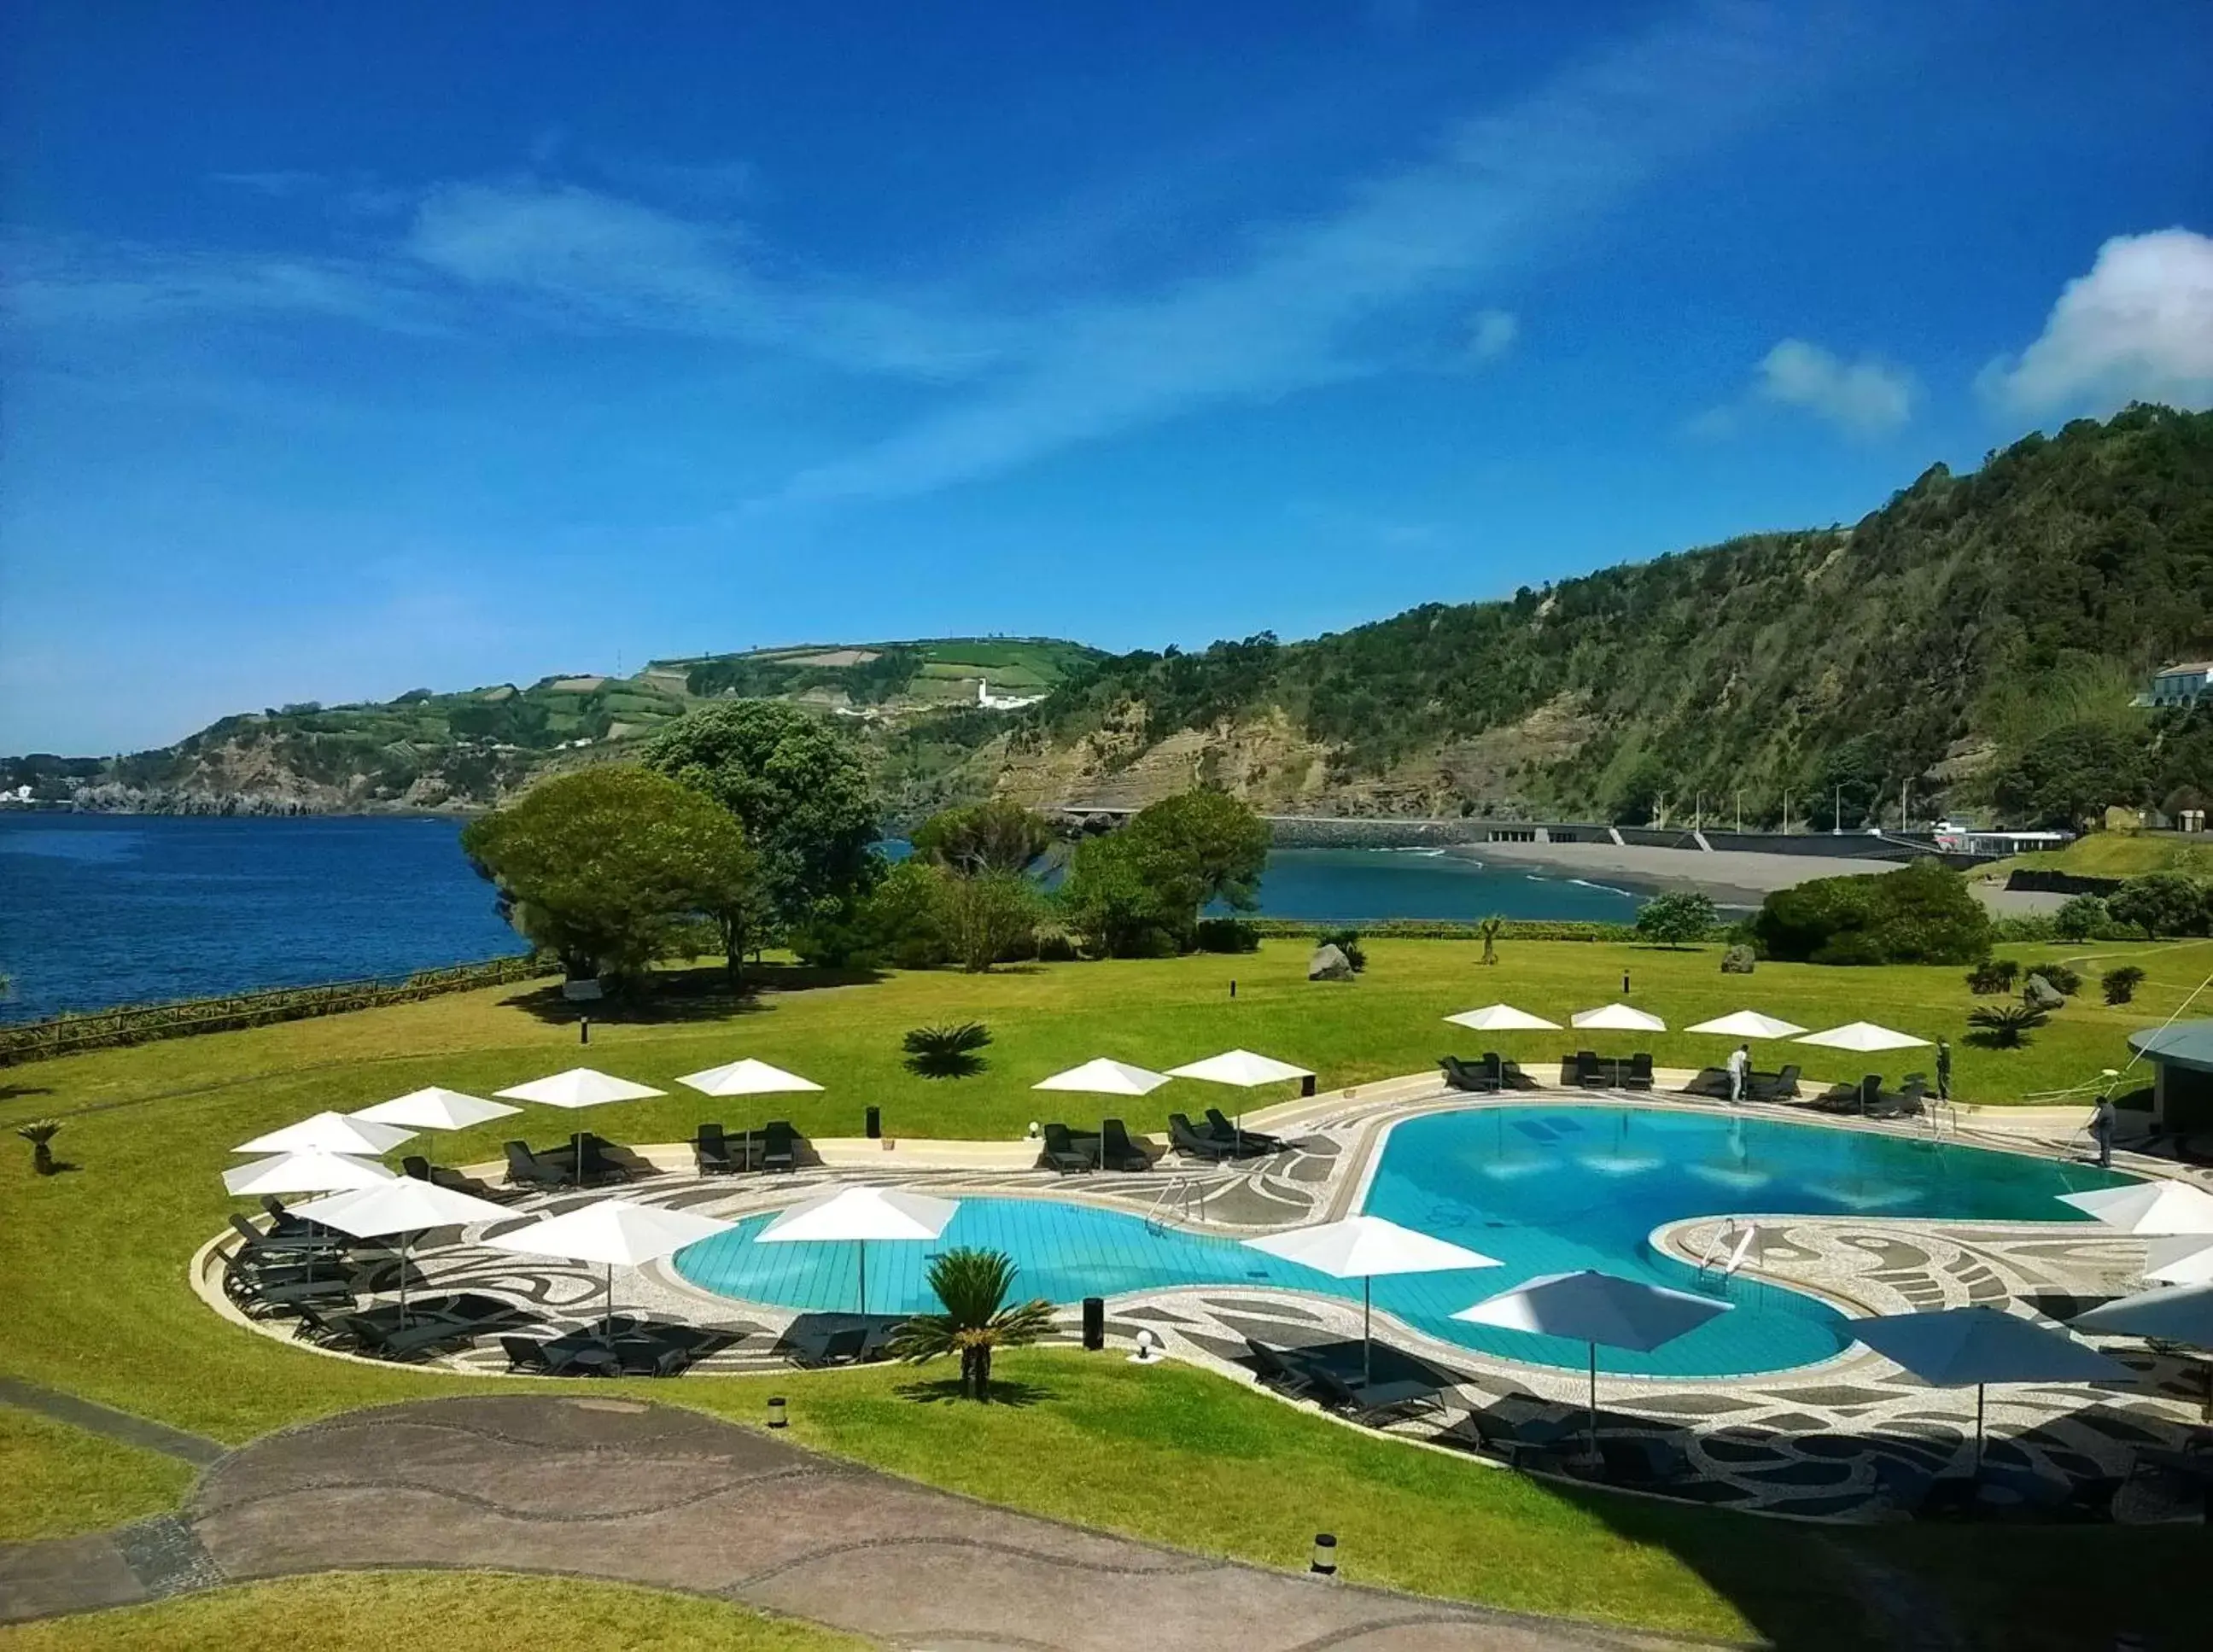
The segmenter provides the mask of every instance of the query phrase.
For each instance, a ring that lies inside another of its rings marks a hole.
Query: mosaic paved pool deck
[[[1932,1389],[1856,1345],[1821,1361],[1748,1378],[1608,1374],[1600,1379],[1601,1436],[1661,1440],[1685,1450],[1695,1473],[1672,1494],[1765,1512],[1833,1519],[1887,1518],[1895,1470],[1921,1476],[1963,1466],[1972,1431],[1974,1392]],[[875,1180],[976,1199],[1046,1198],[1073,1201],[1155,1224],[1228,1238],[1332,1217],[1361,1207],[1381,1137],[1402,1120],[1489,1104],[1412,1079],[1314,1103],[1265,1126],[1297,1140],[1289,1153],[1233,1167],[1186,1166],[1170,1157],[1148,1173],[1056,1176],[1033,1171],[826,1172],[705,1180],[669,1173],[631,1184],[624,1196],[744,1221],[837,1183]],[[1858,1314],[1986,1302],[2056,1319],[2136,1288],[2144,1247],[2091,1223],[1908,1218],[1856,1210],[1763,1218],[1733,1293],[1789,1288]],[[2137,1448],[2174,1444],[2201,1415],[2208,1367],[2121,1339],[2100,1344],[2136,1373],[2129,1384],[1994,1388],[1988,1397],[1990,1462],[2069,1477],[2126,1476]],[[1247,1338],[1291,1346],[1341,1342],[1359,1334],[1357,1296],[1264,1281],[1145,1288],[1109,1299],[1109,1333],[1121,1343],[1149,1326],[1175,1357],[1251,1382]],[[1444,1375],[1442,1409],[1391,1425],[1393,1432],[1463,1451],[1476,1447],[1473,1414],[1538,1419],[1581,1410],[1584,1372],[1508,1358],[1429,1335],[1378,1303],[1376,1336]],[[712,1328],[729,1341],[685,1379],[782,1368],[798,1337],[819,1335],[840,1320],[835,1308],[732,1300],[659,1265],[615,1272],[615,1306]],[[571,1326],[594,1321],[605,1308],[601,1270],[512,1257],[468,1242],[477,1231],[433,1235],[417,1249],[412,1296],[466,1292],[508,1304],[535,1323]],[[1668,1265],[1690,1267],[1738,1238],[1726,1213],[1685,1218],[1651,1235]],[[2154,1478],[2130,1478],[2113,1509],[2118,1519],[2165,1519],[2183,1511]],[[2061,1155],[2066,1145],[1987,1132],[1960,1132],[1961,1143]],[[496,1338],[444,1362],[478,1374],[506,1369]],[[517,1204],[516,1221],[600,1196],[570,1193]],[[1925,1134],[1927,1128],[1808,1120],[1807,1127]],[[1573,1106],[1582,1098],[1541,1092],[1508,1104]],[[1061,1314],[1062,1335],[1075,1338],[1076,1312]],[[2149,1160],[2122,1167],[2175,1174]]]

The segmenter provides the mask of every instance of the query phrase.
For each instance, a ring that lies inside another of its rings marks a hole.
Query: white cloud
[[[1495,309],[1479,311],[1471,320],[1468,339],[1469,359],[1478,364],[1492,363],[1506,354],[1516,343],[1519,334],[1519,320],[1513,313]]]
[[[1995,405],[2008,412],[2034,415],[2062,410],[2105,413],[2133,400],[2161,401],[2198,409],[2213,404],[2213,239],[2179,227],[2138,235],[2113,237],[2102,244],[2090,272],[2067,283],[2039,338],[2016,357],[2000,357],[1984,369],[1978,385]]]
[[[1816,344],[1788,338],[1773,347],[1759,364],[1755,393],[1763,399],[1807,411],[1856,435],[1880,435],[1899,428],[1911,418],[1916,388],[1910,374],[1871,357],[1849,363]]]

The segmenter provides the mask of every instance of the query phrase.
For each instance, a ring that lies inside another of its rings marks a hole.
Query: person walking
[[[1940,1036],[1937,1044],[1936,1059],[1936,1079],[1937,1100],[1948,1104],[1950,1100],[1950,1086],[1952,1059],[1951,1047],[1947,1038]]]
[[[1745,1096],[1750,1064],[1748,1045],[1741,1044],[1728,1057],[1726,1064],[1728,1078],[1729,1103],[1733,1106],[1741,1105]]]
[[[2109,1092],[2099,1096],[2088,1125],[2088,1131],[2098,1149],[2098,1163],[2100,1168],[2111,1168],[2112,1138],[2117,1123],[2116,1112]]]

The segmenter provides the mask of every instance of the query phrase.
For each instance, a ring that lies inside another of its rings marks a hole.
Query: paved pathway
[[[359,1566],[485,1568],[573,1574],[715,1595],[913,1648],[1119,1649],[1139,1643],[1157,1652],[1236,1646],[1257,1652],[1545,1652],[1676,1644],[1228,1564],[1009,1512],[823,1457],[780,1440],[685,1411],[625,1400],[521,1394],[464,1397],[361,1411],[272,1435],[225,1458],[206,1472],[180,1515],[105,1533],[0,1548],[0,1621],[90,1609],[238,1581]]]
[[[229,1449],[223,1442],[181,1430],[74,1395],[14,1378],[0,1376],[0,1401],[57,1419],[88,1431],[206,1467],[221,1459]]]

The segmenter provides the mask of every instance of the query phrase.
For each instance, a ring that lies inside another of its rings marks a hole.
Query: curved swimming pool
[[[1649,1249],[1650,1231],[1673,1220],[1732,1212],[1983,1220],[2085,1221],[2057,1196],[2132,1180],[2094,1168],[1959,1144],[1706,1111],[1577,1106],[1482,1107],[1416,1116],[1393,1129],[1366,1191],[1365,1210],[1498,1259],[1501,1267],[1375,1280],[1375,1304],[1439,1339],[1508,1359],[1581,1369],[1588,1357],[1583,1344],[1454,1321],[1453,1312],[1537,1275],[1588,1267],[1684,1289],[1694,1271]],[[1190,1285],[1279,1286],[1358,1300],[1359,1281],[1340,1282],[1211,1234],[1150,1226],[1138,1216],[1059,1199],[967,1198],[936,1246],[876,1244],[869,1247],[869,1308],[897,1314],[935,1308],[923,1273],[936,1249],[970,1245],[1007,1251],[1020,1266],[1015,1290],[1065,1304],[1086,1296]],[[1849,1342],[1834,1308],[1795,1292],[1740,1277],[1725,1286],[1735,1310],[1648,1355],[1600,1349],[1600,1369],[1619,1373],[1691,1377],[1760,1374],[1827,1359]],[[677,1253],[676,1270],[691,1283],[726,1295],[811,1311],[849,1311],[857,1301],[857,1252],[850,1244],[754,1244],[766,1215]]]

